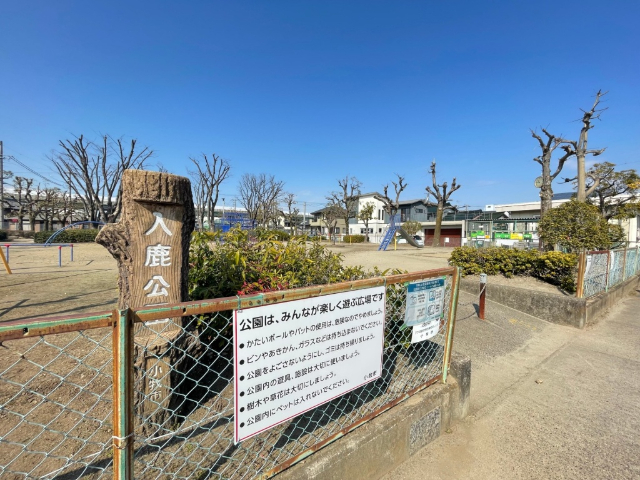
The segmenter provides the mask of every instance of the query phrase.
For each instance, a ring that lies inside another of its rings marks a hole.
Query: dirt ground
[[[70,247],[62,247],[62,266],[58,267],[58,247],[31,247],[13,246],[9,247],[9,263],[13,273],[9,276],[4,269],[0,270],[0,321],[22,319],[34,317],[72,314],[76,313],[108,310],[114,308],[117,300],[117,264],[104,248],[96,244],[76,244],[73,248],[74,262],[70,260]],[[8,242],[1,247],[6,256],[6,245],[12,245]]]
[[[0,458],[13,458],[8,472],[30,472],[29,477],[41,477],[54,471],[63,472],[71,478],[91,472],[87,477],[97,477],[110,466],[111,406],[111,329],[104,328],[82,332],[8,341],[1,344],[0,367],[0,438],[6,440],[0,446]],[[74,247],[72,262],[70,248],[62,249],[62,265],[58,267],[58,247],[38,247],[10,246],[9,262],[14,274],[0,272],[0,325],[5,321],[103,311],[115,308],[117,300],[117,268],[115,260],[98,244],[79,244]],[[377,251],[376,245],[325,245],[333,251],[342,255],[345,265],[362,265],[367,271],[375,266],[382,270],[397,268],[408,271],[417,271],[446,267],[452,248],[416,248],[406,245],[399,245],[386,251]],[[64,462],[73,452],[92,465],[90,470],[84,471]],[[533,279],[517,279],[518,285],[527,288],[540,288]],[[47,451],[55,444],[55,460],[38,453]],[[0,461],[0,477],[5,478],[23,478],[3,472]],[[28,453],[21,453],[21,446],[28,443],[34,438]],[[23,416],[29,421],[20,421]]]
[[[0,321],[15,320],[37,317],[103,311],[115,308],[117,300],[117,264],[104,248],[96,244],[76,244],[74,248],[74,261],[70,261],[70,250],[67,246],[62,248],[62,267],[58,266],[58,247],[28,247],[10,246],[9,261],[13,275],[0,270]],[[387,251],[378,251],[375,244],[332,245],[328,242],[324,245],[343,256],[344,264],[351,266],[359,265],[371,270],[375,265],[382,270],[396,268],[410,272],[447,267],[452,248],[435,248],[427,247],[420,249],[400,243],[395,251],[391,245]],[[491,276],[488,281],[559,294],[558,288],[532,278],[516,277],[509,279],[499,276]],[[3,244],[2,249],[7,252]]]

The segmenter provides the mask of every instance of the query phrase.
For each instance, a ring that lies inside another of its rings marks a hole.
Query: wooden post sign
[[[122,179],[122,213],[119,223],[106,225],[96,237],[96,242],[106,247],[118,262],[119,272],[119,309],[159,306],[188,300],[188,257],[190,237],[194,227],[195,217],[189,179],[165,173],[137,170],[125,170]],[[136,324],[134,331],[135,339],[134,365],[136,372],[136,411],[144,418],[143,427],[145,431],[154,434],[162,434],[169,419],[183,402],[176,394],[187,387],[180,388],[186,376],[180,367],[190,342],[183,329],[183,319],[179,317],[159,320],[143,324]]]

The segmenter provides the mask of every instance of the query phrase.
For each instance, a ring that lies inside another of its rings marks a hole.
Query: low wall
[[[488,278],[486,298],[495,302],[553,323],[583,328],[587,325],[596,323],[603,314],[619,300],[636,290],[640,285],[640,276],[636,275],[613,287],[606,292],[587,299],[581,299],[566,295],[555,294],[491,283],[491,277]],[[460,285],[461,290],[475,295],[479,295],[479,284],[477,280],[463,278]]]
[[[466,357],[453,354],[447,384],[435,384],[418,393],[353,431],[318,451],[306,459],[294,465],[276,476],[277,480],[329,480],[360,479],[375,480],[396,468],[421,448],[437,438],[450,427],[453,421],[463,418],[468,414],[471,376],[471,361]]]

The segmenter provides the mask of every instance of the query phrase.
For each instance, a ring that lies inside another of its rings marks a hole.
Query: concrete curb
[[[463,418],[468,414],[471,376],[471,363],[470,358],[453,354],[447,384],[434,384],[315,453],[310,457],[294,465],[276,476],[277,480],[312,480],[377,479],[396,468],[424,446],[437,438],[450,427],[453,421]]]
[[[487,299],[522,312],[553,323],[581,328],[596,323],[603,314],[617,302],[640,287],[640,276],[636,275],[613,287],[609,291],[587,299],[579,299],[574,297],[543,292],[504,285],[492,284],[489,277],[486,293]],[[479,285],[477,281],[463,278],[460,285],[461,290],[471,294],[477,295],[479,291]]]

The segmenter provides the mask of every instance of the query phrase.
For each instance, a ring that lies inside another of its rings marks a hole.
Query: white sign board
[[[235,311],[234,332],[235,442],[238,443],[381,377],[384,340],[385,306],[385,287],[381,286]]]
[[[426,340],[435,336],[438,332],[441,319],[444,313],[445,281],[445,277],[440,278],[410,282],[407,287],[407,300],[405,312],[405,325],[413,327],[411,343],[415,343]]]

